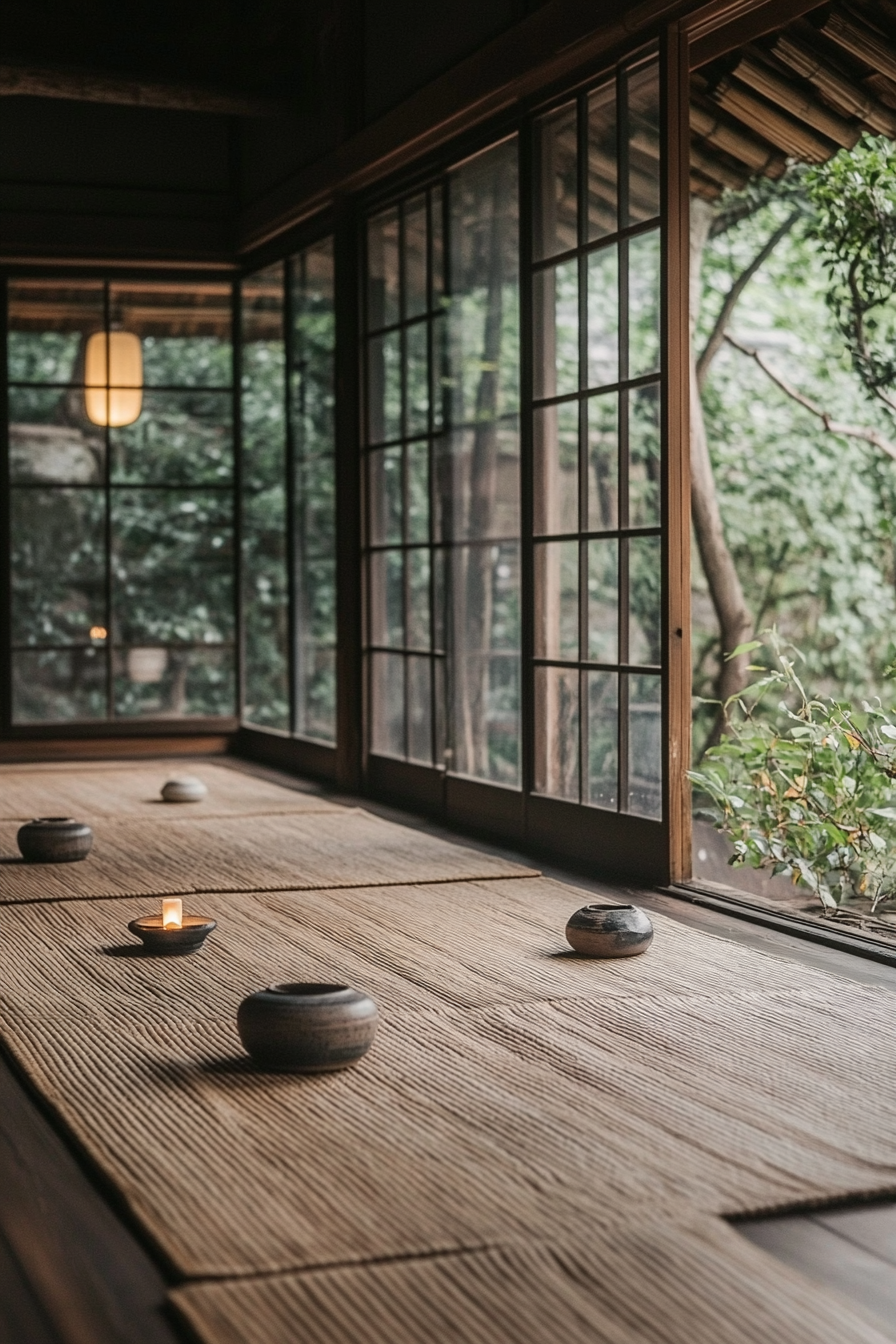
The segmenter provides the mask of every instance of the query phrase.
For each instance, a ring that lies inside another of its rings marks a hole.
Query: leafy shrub
[[[873,912],[896,892],[896,716],[881,705],[863,702],[861,710],[826,696],[809,696],[796,671],[797,652],[784,646],[775,631],[734,651],[731,657],[765,646],[770,650],[772,668],[753,668],[764,675],[724,706],[729,731],[720,744],[707,751],[699,769],[690,772],[691,781],[714,803],[714,824],[734,842],[732,865],[764,869],[811,889],[829,915],[846,905],[860,904]],[[776,715],[770,715],[766,701],[773,694],[781,695]]]

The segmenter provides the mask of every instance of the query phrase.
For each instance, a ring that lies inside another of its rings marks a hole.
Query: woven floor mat
[[[139,816],[149,820],[179,820],[255,813],[340,811],[339,803],[315,793],[290,789],[232,768],[199,760],[113,765],[84,770],[81,763],[66,770],[48,770],[44,767],[0,767],[0,819],[24,821],[38,816],[71,816],[88,821],[103,817]],[[160,797],[161,787],[170,777],[180,774],[193,774],[208,786],[208,796],[198,803],[179,805],[164,803]]]
[[[233,1022],[239,994],[293,968],[294,953],[264,948],[284,922],[267,923],[274,897],[237,900],[200,956],[176,962],[105,956],[98,948],[117,910],[122,926],[138,902],[7,908],[0,919],[4,1035],[14,1056],[117,1188],[180,1274],[191,1277],[244,1275],[450,1250],[539,1235],[560,1238],[602,1210],[624,1219],[657,1204],[712,1213],[758,1210],[896,1189],[896,1066],[892,996],[689,931],[658,917],[655,950],[615,970],[615,992],[520,1003],[518,983],[499,1006],[463,1008],[425,998],[426,989],[383,965],[388,931],[373,931],[364,982],[381,998],[383,1021],[372,1053],[354,1071],[314,1078],[257,1073],[242,1053]],[[290,936],[308,974],[345,968],[340,938],[300,924]],[[79,914],[84,926],[95,913],[94,943],[63,940]],[[456,905],[458,925],[480,922],[472,885],[468,902]],[[331,892],[292,897],[295,912],[312,903],[320,917]],[[696,971],[706,954],[717,960],[702,987]],[[556,971],[578,977],[583,963],[563,958]],[[676,961],[681,965],[681,993],[668,988]],[[716,983],[727,953],[729,990]],[[359,952],[352,951],[351,979],[363,969]],[[664,989],[648,992],[652,964]],[[252,940],[245,931],[257,919],[262,931]]]
[[[239,891],[314,888],[417,882],[442,882],[530,874],[533,870],[381,819],[359,809],[340,808],[339,812],[158,822],[135,820],[97,822],[93,850],[85,861],[68,864],[28,864],[10,857],[0,862],[0,904],[28,901],[210,891]],[[0,853],[14,856],[16,823],[0,823]]]
[[[759,1251],[725,1224],[711,1219],[689,1224],[636,1219],[583,1222],[574,1241],[509,1243],[458,1254],[249,1280],[188,1284],[169,1293],[174,1305],[206,1344],[391,1344],[885,1344],[885,1337],[851,1305]]]

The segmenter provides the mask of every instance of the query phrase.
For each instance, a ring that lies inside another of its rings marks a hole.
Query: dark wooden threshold
[[[158,1267],[102,1197],[58,1133],[26,1091],[6,1059],[0,1056],[0,1340],[4,1344],[179,1344],[188,1339],[181,1327],[166,1316],[166,1284]]]
[[[177,756],[219,755],[229,752],[231,739],[229,734],[201,735],[194,734],[178,736],[148,736],[25,738],[0,740],[0,763],[66,761]]]

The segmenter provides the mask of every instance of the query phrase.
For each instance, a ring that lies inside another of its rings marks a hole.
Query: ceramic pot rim
[[[606,912],[624,910],[634,910],[639,908],[630,903],[608,904],[591,903],[582,908],[589,912]]]
[[[81,826],[86,824],[77,821],[70,817],[41,817],[32,819],[24,825],[45,827],[50,826],[56,827],[59,826]]]
[[[339,984],[316,982],[285,982],[269,985],[264,992],[273,994],[283,998],[289,997],[306,999],[316,997],[325,997],[329,998],[356,993],[351,987],[345,984]]]

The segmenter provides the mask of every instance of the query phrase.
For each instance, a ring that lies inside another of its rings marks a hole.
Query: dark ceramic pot
[[[633,905],[610,905],[590,904],[577,911],[570,919],[566,927],[566,939],[576,951],[586,956],[603,958],[632,956],[645,952],[653,940],[653,928],[650,920],[644,911]]]
[[[18,830],[17,839],[20,850],[26,861],[36,863],[58,863],[79,861],[86,858],[92,848],[93,834],[90,826],[69,818],[50,817],[35,819],[25,824]]]
[[[162,915],[152,915],[129,921],[128,929],[142,940],[146,951],[155,955],[183,955],[199,950],[207,937],[216,928],[216,921],[203,916],[184,914],[181,928],[163,928]]]
[[[168,803],[185,803],[202,801],[207,796],[208,790],[206,785],[196,777],[187,775],[170,778],[161,789],[161,795],[163,800]]]
[[[344,1068],[360,1059],[372,1045],[379,1017],[376,1005],[370,997],[348,986],[312,983],[292,983],[271,986],[244,999],[238,1010],[237,1025],[242,1043],[256,1064],[265,1069],[300,1072],[323,1072]]]

